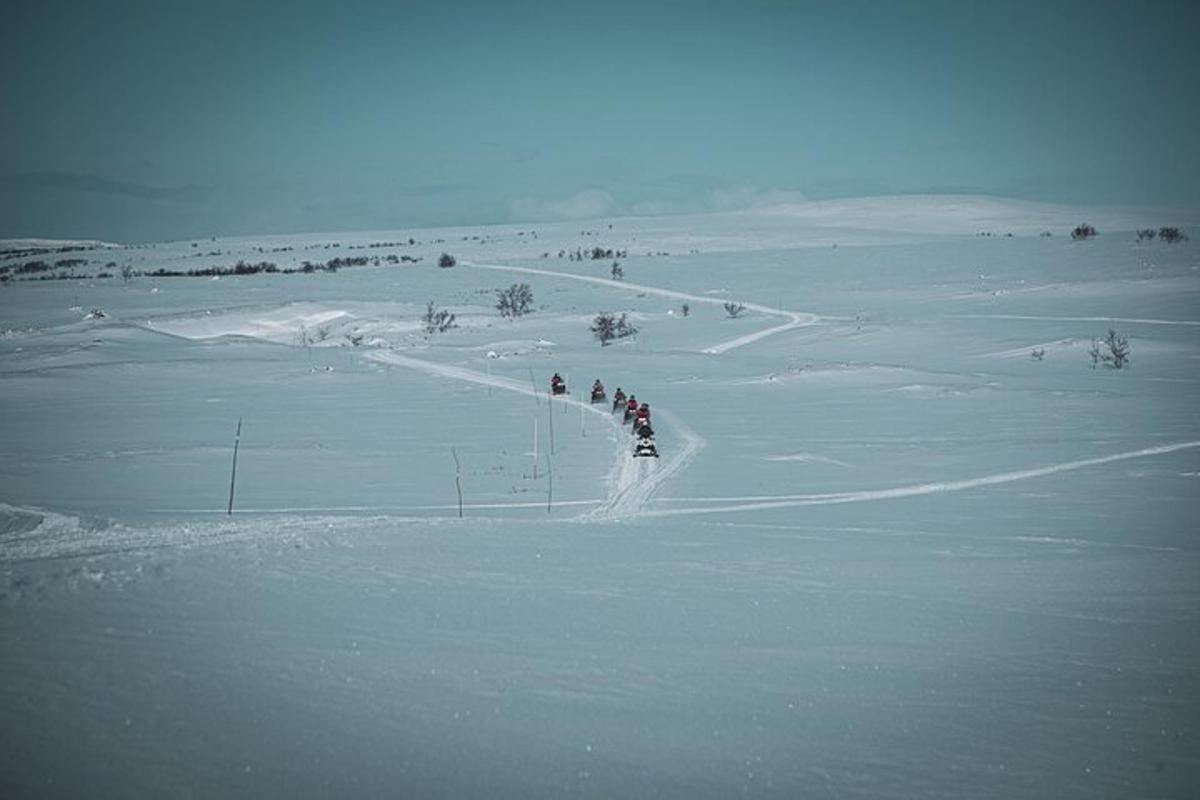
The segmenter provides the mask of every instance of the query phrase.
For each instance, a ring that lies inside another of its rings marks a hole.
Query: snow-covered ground
[[[83,258],[55,270],[75,280],[10,280],[0,288],[0,633],[0,796],[147,796],[658,797],[1189,797],[1200,782],[1200,541],[1200,248],[1135,241],[1134,228],[1196,223],[1185,211],[1075,209],[970,196],[840,201],[691,217],[206,240],[30,254],[65,242],[18,242],[0,248],[0,267]],[[632,459],[630,435],[606,408],[585,402],[593,377],[651,403],[661,459]],[[330,273],[154,278],[146,274],[271,261],[280,269],[365,255],[371,262]],[[1112,327],[1131,340],[1129,369],[1091,369],[1088,349]],[[626,313],[640,333],[601,349],[587,329],[597,312]],[[515,322],[499,318],[494,290],[528,282],[537,309]],[[456,313],[458,328],[427,335],[422,319],[428,302]],[[243,419],[233,517],[226,515],[234,430]],[[547,402],[551,372],[567,375],[572,395]],[[600,247],[626,254],[574,261],[566,254]],[[1100,237],[1072,242],[1069,229],[1089,220]]]

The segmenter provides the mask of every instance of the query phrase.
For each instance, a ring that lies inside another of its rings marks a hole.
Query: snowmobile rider
[[[624,405],[626,397],[622,389],[619,386],[613,396],[613,411],[616,411]]]
[[[565,392],[565,384],[561,376],[556,371],[550,380],[551,390],[553,394],[560,394]]]
[[[649,409],[648,405],[643,403],[636,411],[633,420],[633,431],[637,434],[642,428],[642,427],[649,424]]]
[[[604,393],[604,387],[602,383],[599,379],[596,379],[593,384],[592,390],[593,394],[599,395]]]

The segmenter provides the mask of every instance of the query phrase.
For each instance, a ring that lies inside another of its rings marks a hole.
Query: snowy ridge
[[[1148,209],[1073,206],[977,195],[930,194],[926,195],[896,195],[816,201],[768,206],[732,213],[747,219],[777,218],[819,227],[858,229],[946,235],[963,234],[973,235],[984,229],[996,233],[1037,234],[1044,230],[1066,230],[1087,220],[1102,230],[1132,230],[1137,227],[1152,225],[1157,217]]]

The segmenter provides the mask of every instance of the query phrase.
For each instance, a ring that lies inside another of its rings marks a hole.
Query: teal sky
[[[966,2],[502,2],[40,2],[5,3],[0,95],[5,120],[0,155],[0,236],[90,237],[134,241],[232,234],[386,228],[721,209],[794,198],[953,191],[1086,204],[1195,204],[1200,201],[1200,13],[1194,3]]]

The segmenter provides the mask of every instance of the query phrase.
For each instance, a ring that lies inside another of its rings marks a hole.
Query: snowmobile
[[[633,453],[633,457],[659,457],[654,440],[654,433],[647,422],[640,429]]]
[[[605,402],[607,396],[603,386],[598,381],[592,386],[590,401],[593,404],[601,403]]]
[[[619,387],[613,397],[613,403],[612,410],[615,414],[619,409],[623,408],[626,402],[626,397],[622,390]]]
[[[562,395],[567,394],[567,387],[565,381],[556,373],[551,380],[551,391],[553,395]]]

